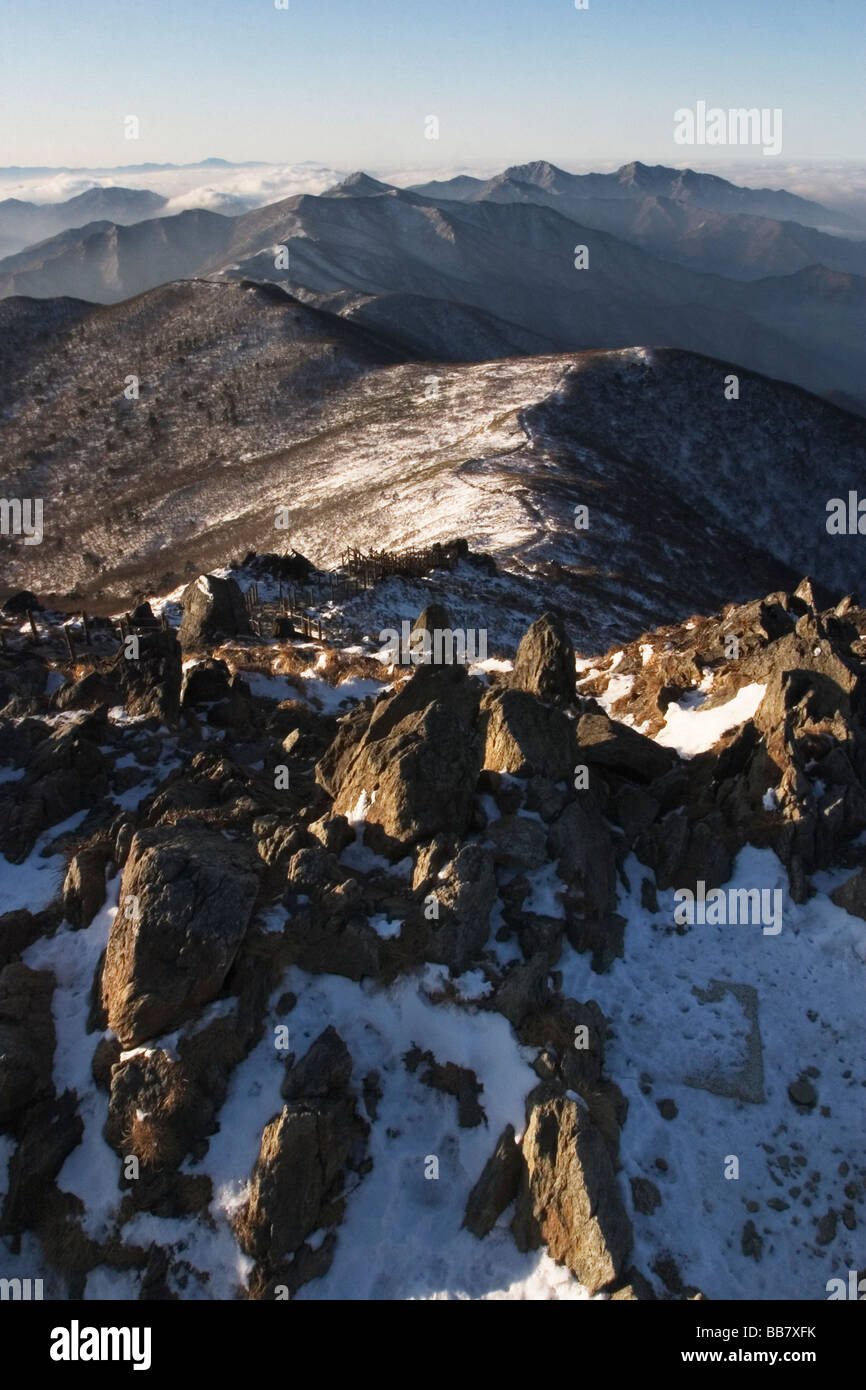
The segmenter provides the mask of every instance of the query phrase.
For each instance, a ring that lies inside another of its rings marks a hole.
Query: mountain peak
[[[523,182],[532,183],[542,187],[551,187],[564,177],[568,177],[563,171],[547,161],[535,161],[526,164],[507,168],[504,173],[503,178]]]
[[[634,183],[642,185],[667,183],[671,180],[681,176],[683,171],[678,171],[663,165],[649,166],[639,161],[632,161],[619,168],[616,172],[616,178],[622,183]]]
[[[392,191],[392,185],[381,182],[362,171],[354,171],[338,184],[327,190],[323,196],[375,196]]]

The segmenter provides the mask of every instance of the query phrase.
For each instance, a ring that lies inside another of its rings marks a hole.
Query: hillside
[[[726,365],[684,352],[646,349],[515,358],[470,366],[405,361],[393,347],[344,319],[301,304],[278,289],[234,282],[183,282],[109,308],[46,304],[48,336],[36,335],[41,307],[24,300],[5,303],[0,415],[4,495],[45,498],[45,537],[41,545],[7,544],[6,588],[76,596],[92,605],[115,604],[154,578],[166,589],[233,552],[294,545],[325,567],[348,545],[403,547],[464,535],[514,573],[544,581],[548,600],[574,610],[579,630],[602,630],[613,641],[663,619],[779,584],[806,570],[832,589],[848,589],[864,574],[857,537],[826,535],[826,501],[857,486],[865,463],[863,422],[798,390],[740,370],[740,399],[725,400]],[[129,375],[140,377],[139,400],[125,399]],[[274,531],[276,507],[287,508],[288,530]],[[589,507],[588,528],[575,529],[575,508]]]

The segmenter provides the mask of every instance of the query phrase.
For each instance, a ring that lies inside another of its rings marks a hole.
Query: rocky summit
[[[826,607],[810,581],[651,630],[607,651],[586,650],[566,609],[524,613],[522,628],[499,570],[462,544],[383,565],[362,585],[296,559],[257,555],[140,602],[118,620],[75,616],[23,594],[4,607],[0,661],[0,907],[0,1122],[8,1171],[0,1219],[10,1269],[37,1267],[52,1297],[287,1299],[488,1296],[523,1283],[538,1297],[661,1300],[821,1296],[829,1268],[855,1268],[866,1190],[859,1121],[866,1071],[860,1037],[866,918],[866,613],[852,594]],[[453,637],[468,575],[487,620],[485,658],[436,662],[432,640],[398,662],[383,629]],[[288,576],[310,580],[303,605]]]
[[[831,1383],[858,1363],[855,1324],[825,1304],[866,1299],[866,1043],[866,169],[855,139],[863,127],[862,20],[855,0],[816,5],[441,3],[10,4],[0,40],[11,118],[0,122],[0,1303],[37,1303],[6,1343],[38,1362],[113,1361],[182,1381],[295,1373],[285,1314],[262,1312],[251,1337],[244,1305],[564,1301],[642,1303],[613,1345],[623,1379],[683,1363],[815,1363]]]

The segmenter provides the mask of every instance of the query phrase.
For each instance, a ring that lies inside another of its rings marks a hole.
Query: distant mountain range
[[[113,166],[0,166],[0,178],[20,178],[69,174],[96,173],[131,173],[182,170],[192,170],[202,168],[242,168],[267,167],[267,161],[228,161],[214,156],[198,161],[180,164],[174,163],[156,163],[152,162]]]
[[[511,167],[488,181],[465,176],[413,186],[418,193],[451,201],[524,201],[529,187],[538,201],[545,197],[560,200],[563,210],[593,199],[641,200],[645,198],[662,198],[721,213],[751,215],[799,222],[803,226],[863,230],[848,216],[783,190],[753,189],[736,185],[715,175],[631,162],[608,174],[572,175],[543,160]]]
[[[168,199],[152,191],[117,187],[94,187],[63,202],[44,204],[37,204],[10,198],[0,200],[0,255],[9,256],[34,243],[41,242],[71,229],[98,221],[128,225],[154,216],[167,205]]]
[[[788,380],[857,409],[866,409],[866,242],[823,233],[810,224],[831,220],[830,210],[781,191],[743,189],[711,176],[631,164],[612,175],[571,175],[544,163],[516,167],[487,183],[466,178],[404,191],[358,172],[321,196],[301,194],[235,217],[197,209],[127,225],[106,216],[77,229],[68,229],[0,261],[0,295],[69,296],[104,303],[117,302],[177,279],[212,277],[276,282],[301,299],[365,325],[407,354],[438,360],[469,361],[515,355],[656,344],[704,353]],[[804,223],[769,217],[770,210],[798,213]],[[585,247],[589,268],[575,269],[577,247]]]

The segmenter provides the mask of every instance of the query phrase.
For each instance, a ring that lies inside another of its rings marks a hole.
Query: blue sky
[[[566,164],[632,159],[682,164],[685,150],[672,142],[673,110],[704,100],[710,105],[782,108],[785,160],[861,159],[865,119],[866,17],[862,0],[596,0],[583,12],[570,0],[291,0],[288,12],[266,0],[4,0],[0,4],[0,165],[110,165],[157,161],[191,162],[205,156],[285,162],[313,160],[345,168],[412,168],[511,163],[540,157]],[[130,113],[140,118],[140,139],[125,140],[123,122]],[[439,118],[439,140],[425,140],[425,116]]]

